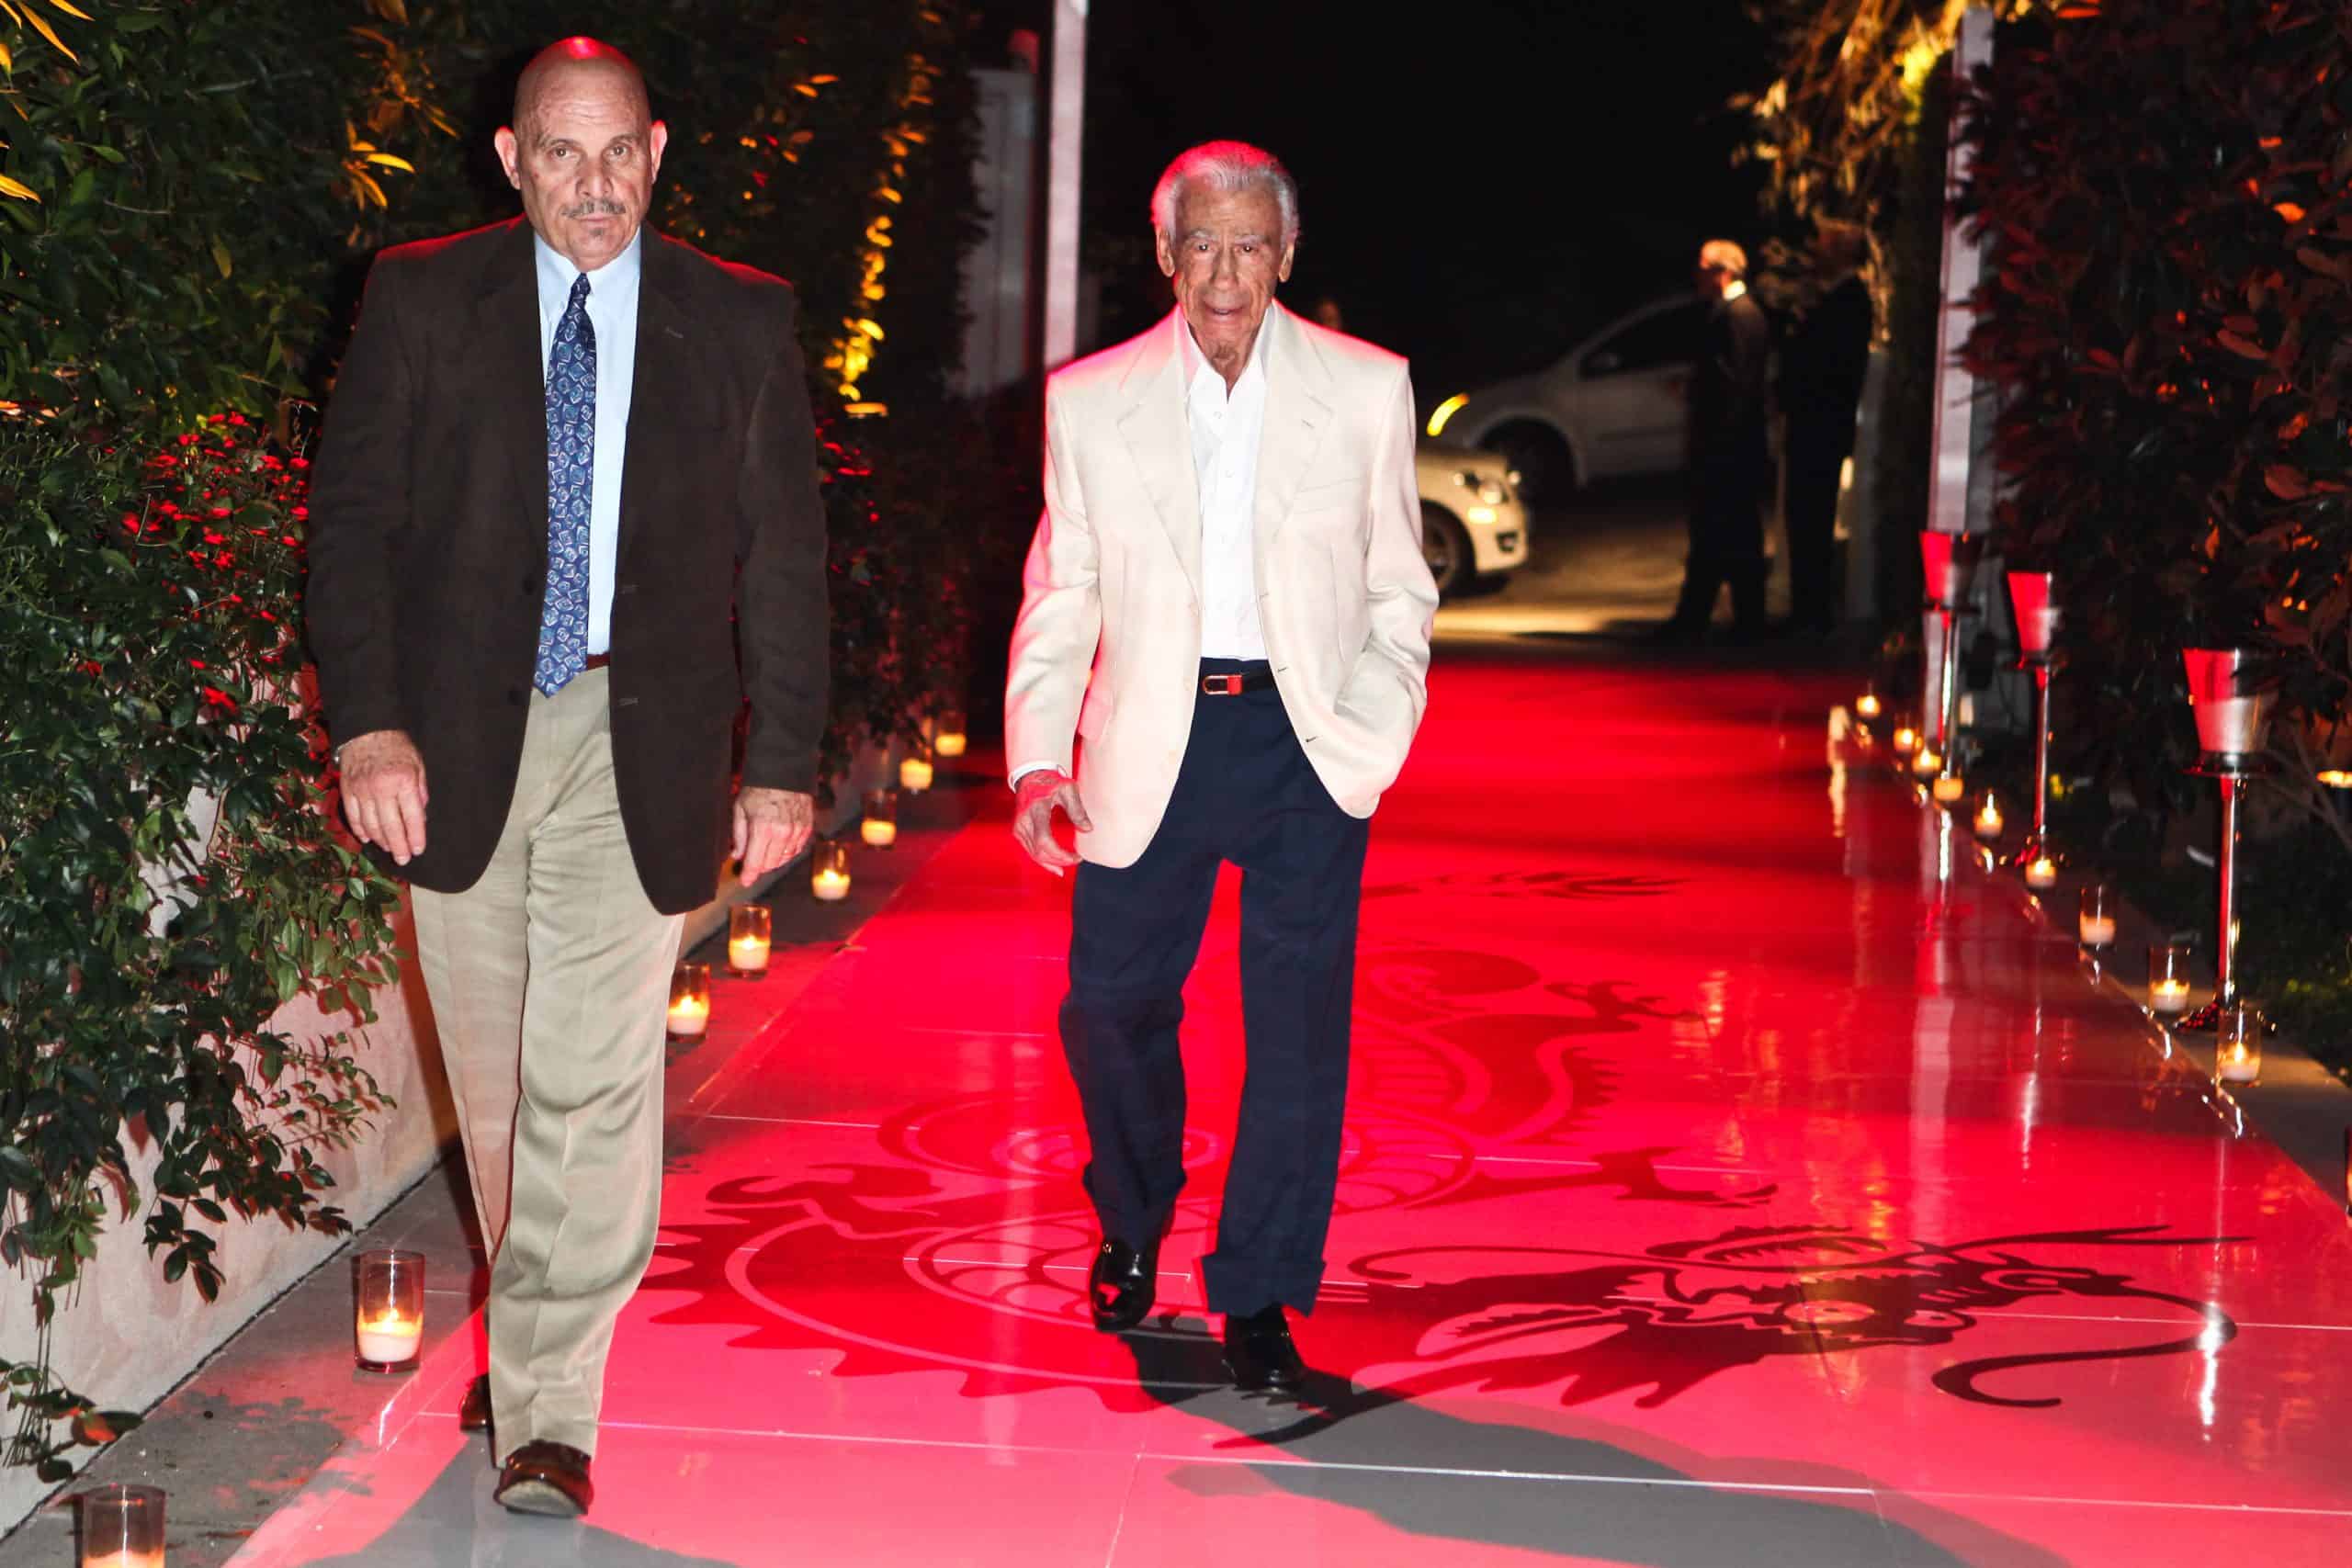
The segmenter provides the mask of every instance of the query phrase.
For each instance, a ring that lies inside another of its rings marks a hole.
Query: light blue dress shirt
[[[595,335],[597,362],[594,447],[591,484],[590,580],[586,649],[591,655],[609,652],[626,440],[633,386],[643,241],[641,230],[624,252],[592,275],[586,310]],[[541,239],[534,237],[544,378],[557,332],[581,269]]]

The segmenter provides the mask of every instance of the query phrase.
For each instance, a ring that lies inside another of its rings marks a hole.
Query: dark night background
[[[1425,403],[1464,385],[1544,363],[1616,310],[1686,284],[1698,243],[1719,232],[1749,243],[1757,238],[1756,170],[1732,166],[1744,125],[1726,101],[1770,81],[1764,37],[1736,0],[1461,0],[1412,7],[1232,0],[1095,0],[1090,17],[1090,76],[1084,168],[1087,262],[1102,271],[1104,296],[1096,347],[1138,330],[1171,301],[1150,259],[1148,194],[1167,160],[1187,144],[1222,136],[1255,141],[1283,158],[1300,182],[1305,235],[1283,301],[1303,312],[1325,294],[1340,302],[1347,330],[1411,356]],[[1048,25],[1046,0],[992,0],[982,8],[991,32]]]

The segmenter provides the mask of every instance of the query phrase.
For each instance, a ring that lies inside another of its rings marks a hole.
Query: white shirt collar
[[[591,299],[618,298],[636,288],[641,275],[644,231],[641,225],[626,249],[592,275]],[[537,267],[543,295],[552,289],[557,299],[567,299],[575,281],[582,270],[535,232],[534,244]]]
[[[1254,376],[1262,381],[1265,346],[1276,308],[1271,301],[1252,344],[1249,363],[1233,389],[1228,389],[1195,341],[1187,320],[1181,307],[1171,313],[1184,371],[1184,382],[1188,394],[1200,385],[1203,375],[1211,377],[1221,398],[1239,389],[1240,381]]]

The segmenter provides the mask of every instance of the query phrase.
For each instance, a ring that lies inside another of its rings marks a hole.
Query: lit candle
[[[1913,756],[1911,766],[1914,775],[1924,779],[1940,773],[1942,766],[1942,758],[1933,748],[1922,745]]]
[[[865,844],[878,848],[890,847],[895,841],[897,828],[896,818],[898,797],[896,790],[885,787],[868,790],[865,795],[863,818],[860,827],[860,835]]]
[[[933,741],[933,751],[940,758],[954,758],[965,755],[967,746],[967,738],[965,728],[965,716],[960,712],[952,710],[940,716]]]
[[[933,782],[934,770],[933,762],[925,757],[910,755],[900,761],[899,772],[900,786],[911,792],[920,793],[928,789]]]
[[[1874,719],[1880,716],[1883,711],[1883,703],[1874,692],[1865,692],[1856,702],[1856,713],[1864,719]]]
[[[85,1568],[163,1568],[164,1562],[166,1495],[159,1488],[133,1485],[102,1484],[77,1494],[80,1518],[78,1562]]]
[[[1965,780],[1958,774],[1942,773],[1936,777],[1931,787],[1932,797],[1939,804],[1956,804],[1963,798],[1966,791]]]
[[[2170,1017],[2188,1011],[2190,1003],[2189,949],[2186,944],[2169,943],[2152,946],[2149,951],[2149,1008],[2152,1013]]]
[[[1899,727],[1895,729],[1892,738],[1892,747],[1898,755],[1908,756],[1915,752],[1919,745],[1919,736],[1915,728],[1907,725]]]
[[[2258,1081],[2261,1064],[2261,1040],[2267,1027],[2258,1007],[2240,999],[2222,1009],[2219,1019],[2215,1069],[2217,1078],[2226,1085],[2248,1085]]]
[[[812,850],[811,890],[815,897],[820,901],[836,902],[846,898],[852,884],[848,863],[849,847],[845,842],[827,840],[819,841]]]
[[[420,1252],[399,1248],[371,1248],[353,1257],[355,1355],[362,1369],[372,1371],[404,1371],[413,1367],[421,1338],[425,1309],[424,1286],[425,1259]]]
[[[2160,1014],[2174,1015],[2188,1010],[2190,988],[2188,982],[2179,978],[2161,978],[2151,984],[2150,1003],[2152,1010]]]
[[[706,1032],[712,1008],[709,964],[697,962],[681,962],[673,971],[671,999],[667,1014],[668,1032],[676,1039],[697,1039]]]
[[[360,1359],[382,1365],[395,1365],[412,1360],[417,1354],[423,1328],[421,1320],[390,1312],[356,1322],[356,1348]]]
[[[763,974],[770,962],[772,936],[771,912],[765,905],[745,903],[733,906],[729,911],[729,963],[731,969],[739,975],[751,976]]]
[[[2100,949],[2113,944],[2117,932],[2117,919],[2111,897],[2105,884],[2095,884],[2082,888],[2079,895],[2078,934],[2081,944],[2086,948]]]
[[[2053,859],[2045,853],[2029,862],[2024,869],[2024,880],[2030,887],[2045,890],[2054,886],[2058,878],[2058,867]]]
[[[1996,795],[1988,791],[1973,820],[1973,829],[1978,839],[1988,841],[1997,840],[2005,830],[2005,819],[2000,810]]]

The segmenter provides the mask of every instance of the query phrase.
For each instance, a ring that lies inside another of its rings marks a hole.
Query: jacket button
[[[540,590],[540,584],[537,579],[526,577],[522,583],[522,592],[526,595],[537,593]]]
[[[522,705],[524,701],[524,693],[519,689],[510,689],[506,694],[510,705]]]

